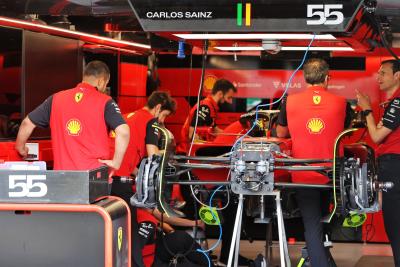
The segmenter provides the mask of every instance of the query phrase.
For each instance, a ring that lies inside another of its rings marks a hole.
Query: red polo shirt
[[[376,149],[377,156],[380,156],[384,154],[400,154],[400,127],[396,127],[383,141]],[[396,91],[390,99],[387,100],[388,104],[385,109],[382,121],[384,126],[392,130],[392,125],[397,123],[395,122],[399,120],[394,116],[398,116],[398,111],[400,108],[400,88],[396,90]]]
[[[288,96],[286,109],[287,109],[288,128],[292,139],[292,155],[296,158],[313,158],[332,159],[335,139],[343,129],[346,111],[346,101],[343,97],[332,94],[322,87],[316,86],[312,86],[305,91],[300,93]],[[324,183],[328,182],[328,178],[321,174],[314,172],[297,172],[293,171],[292,176],[293,182],[306,183]]]
[[[106,103],[112,98],[97,91],[94,87],[86,83],[80,83],[75,88],[58,92],[53,97],[51,109],[50,122],[55,170],[87,170],[97,168],[103,165],[97,159],[108,159],[110,155],[108,133],[104,116]]]
[[[181,142],[177,148],[177,152],[183,153],[187,153],[190,145],[191,140],[189,138],[189,129],[191,125],[194,118],[195,118],[197,109],[197,105],[192,107],[192,108],[182,128],[181,133]],[[204,120],[204,123],[197,125],[202,126],[210,126],[214,127],[216,124],[217,113],[219,110],[218,104],[214,100],[210,94],[207,98],[203,99],[200,103],[200,112],[202,112],[202,106],[208,108],[209,114],[204,114],[207,116],[207,120]],[[199,120],[201,115],[199,114]]]
[[[146,126],[150,120],[154,119],[154,116],[144,109],[140,109],[132,113],[124,114],[124,118],[126,122],[130,128],[130,141],[128,147],[121,165],[119,170],[115,172],[115,176],[128,176],[132,173],[139,163],[139,161],[147,155],[145,137],[146,139]]]

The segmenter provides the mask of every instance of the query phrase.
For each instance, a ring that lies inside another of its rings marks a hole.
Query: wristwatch
[[[372,113],[372,110],[371,109],[369,109],[361,111],[361,113],[365,118],[368,114]]]

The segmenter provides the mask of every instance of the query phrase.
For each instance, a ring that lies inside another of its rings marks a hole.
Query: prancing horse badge
[[[313,103],[317,105],[320,104],[321,100],[321,96],[317,95],[314,95],[313,98]]]

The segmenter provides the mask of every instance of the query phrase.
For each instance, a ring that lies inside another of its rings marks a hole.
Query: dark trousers
[[[144,267],[141,248],[138,241],[140,238],[138,233],[138,229],[137,216],[136,208],[130,204],[130,199],[134,193],[132,189],[132,185],[128,183],[122,183],[118,180],[114,180],[112,184],[111,191],[111,195],[119,197],[123,199],[127,203],[130,208],[131,218],[131,257],[132,267]]]
[[[194,239],[186,232],[181,230],[177,230],[164,236],[159,236],[157,239],[156,251],[155,256],[155,260],[152,267],[166,267],[170,266],[183,267],[197,267],[208,266],[208,261],[206,257],[201,253],[195,250],[200,249],[200,245],[194,241]],[[177,265],[170,264],[173,257],[177,257]],[[212,262],[210,266],[213,266]],[[182,255],[187,254],[184,256]]]
[[[223,210],[222,211],[224,222],[222,226],[222,238],[220,254],[220,260],[224,261],[228,259],[232,238],[234,227],[234,223],[236,215],[238,204],[234,199],[235,198],[231,196],[231,200],[228,206]]]
[[[331,256],[328,250],[324,246],[324,227],[321,221],[323,215],[329,205],[329,200],[327,192],[325,191],[314,189],[298,189],[296,192],[297,203],[301,213],[305,231],[304,233],[309,257],[311,262],[311,266],[324,267],[335,266],[332,260],[330,261]]]
[[[400,211],[399,213],[400,205],[400,154],[386,154],[378,157],[378,180],[384,182],[394,182],[394,187],[386,192],[382,192],[382,207],[385,229],[389,239],[392,248],[395,264],[396,267],[400,267]]]

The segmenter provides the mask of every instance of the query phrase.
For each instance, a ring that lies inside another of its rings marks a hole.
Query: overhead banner
[[[204,0],[180,0],[176,1],[158,0],[131,0],[136,13],[142,26],[145,31],[196,32],[316,32],[345,32],[355,16],[362,7],[364,0],[274,0],[242,1],[220,0],[216,1]]]

